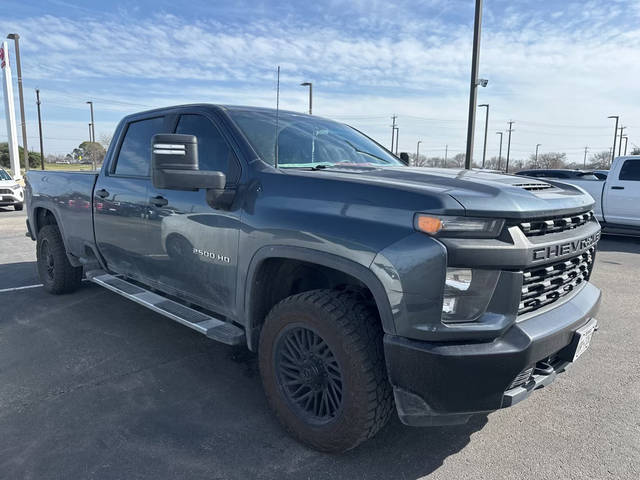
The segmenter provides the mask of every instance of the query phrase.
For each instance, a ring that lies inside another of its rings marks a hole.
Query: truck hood
[[[378,184],[394,188],[450,195],[464,208],[466,215],[511,218],[526,218],[562,215],[579,211],[585,211],[593,207],[594,201],[588,194],[578,187],[560,182],[537,179],[477,170],[406,167],[332,167],[308,174],[334,176],[344,180]]]

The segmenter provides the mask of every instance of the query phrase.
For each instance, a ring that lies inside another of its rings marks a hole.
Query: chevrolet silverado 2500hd
[[[519,177],[476,171],[410,168],[377,143],[351,127],[314,116],[257,108],[202,105],[163,108],[127,116],[118,125],[100,173],[30,171],[27,176],[28,232],[36,242],[38,271],[46,290],[57,294],[75,291],[83,277],[219,341],[256,350],[267,400],[286,429],[302,442],[324,451],[344,451],[375,435],[395,409],[404,424],[421,426],[463,423],[475,412],[488,412],[515,404],[550,382],[586,349],[595,330],[600,291],[589,282],[601,228],[592,213],[593,200],[578,188]]]

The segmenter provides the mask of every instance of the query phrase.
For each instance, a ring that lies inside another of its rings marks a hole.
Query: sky
[[[34,88],[41,90],[45,154],[64,154],[88,138],[89,109],[86,100],[94,101],[97,140],[110,135],[119,119],[126,114],[161,106],[200,102],[276,107],[276,65],[281,67],[280,108],[306,112],[308,90],[298,84],[313,81],[313,113],[353,125],[389,147],[391,139],[391,116],[397,114],[400,151],[414,152],[420,139],[420,153],[431,156],[461,153],[465,147],[473,30],[474,0],[375,1],[369,0],[294,2],[239,1],[154,1],[3,0],[0,34],[19,32],[21,50],[29,148],[37,150],[38,134]],[[606,117],[619,114],[630,145],[640,145],[640,2],[636,0],[562,1],[484,0],[480,77],[490,80],[487,87],[478,89],[478,103],[490,103],[487,157],[498,155],[499,135],[514,120],[510,155],[515,159],[528,157],[540,143],[540,152],[565,151],[571,161],[582,162],[586,145],[591,153],[607,150],[613,143],[614,122]],[[484,135],[484,109],[479,109],[476,127],[474,161],[481,161]],[[13,71],[16,113],[18,109],[13,41],[9,41]],[[0,141],[6,141],[5,121],[0,122]],[[503,156],[508,142],[505,133]],[[0,113],[4,117],[4,101]]]

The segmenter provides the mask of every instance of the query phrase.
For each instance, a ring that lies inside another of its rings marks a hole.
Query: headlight
[[[492,297],[498,281],[499,271],[472,269],[448,268],[447,271],[442,310],[442,321],[446,323],[465,322],[470,322],[475,320],[484,313]]]
[[[477,218],[473,217],[420,214],[416,214],[414,224],[416,229],[425,233],[436,236],[458,236],[470,238],[488,238],[497,237],[501,231],[505,221],[501,219]]]

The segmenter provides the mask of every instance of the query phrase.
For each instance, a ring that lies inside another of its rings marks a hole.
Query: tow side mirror
[[[409,154],[406,152],[401,152],[400,154],[400,158],[402,162],[408,165],[409,165]]]
[[[157,134],[152,137],[152,180],[154,187],[163,189],[186,190],[196,190],[202,188],[218,190],[224,189],[226,182],[226,177],[223,172],[215,171],[200,171],[198,167],[197,137],[193,135],[175,134]]]

